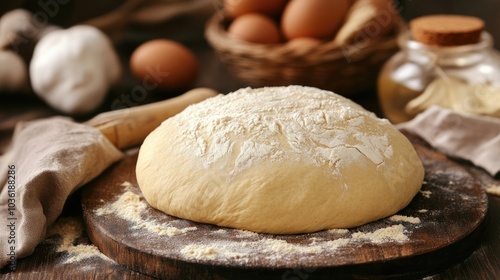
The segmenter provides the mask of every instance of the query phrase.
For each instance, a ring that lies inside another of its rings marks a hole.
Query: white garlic
[[[82,114],[92,112],[102,103],[111,85],[117,81],[121,74],[121,67],[119,59],[109,38],[97,28],[85,25],[77,25],[68,29],[52,31],[43,37],[36,46],[29,68],[31,83],[34,91],[52,107],[68,114]]]
[[[28,44],[33,42],[35,43],[42,37],[49,32],[60,28],[53,25],[48,25],[47,23],[38,21],[36,17],[29,11],[22,9],[15,9],[4,14],[0,19],[0,48],[9,48],[17,52],[21,44]]]

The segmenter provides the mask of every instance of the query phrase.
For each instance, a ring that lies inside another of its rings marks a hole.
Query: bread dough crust
[[[351,228],[392,215],[408,205],[422,185],[424,174],[423,166],[410,142],[385,119],[381,119],[349,100],[331,92],[309,87],[290,86],[253,89],[247,88],[225,95],[220,95],[190,106],[179,114],[165,121],[147,137],[140,149],[136,170],[138,183],[146,199],[151,206],[170,215],[199,222],[265,233],[282,234],[306,233],[335,228]]]

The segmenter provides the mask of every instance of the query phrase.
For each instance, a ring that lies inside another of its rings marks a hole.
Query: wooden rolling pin
[[[188,106],[219,94],[215,91],[208,88],[196,88],[176,97],[162,101],[146,105],[106,112],[100,114],[85,123],[88,125],[94,127],[100,130],[104,136],[110,140],[117,148],[123,149],[139,145],[145,138],[150,133],[166,119],[175,115],[183,110]]]

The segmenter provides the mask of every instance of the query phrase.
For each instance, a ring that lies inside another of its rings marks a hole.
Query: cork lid
[[[476,17],[457,15],[431,15],[417,18],[410,21],[410,27],[413,38],[420,42],[428,45],[451,46],[465,45],[478,43],[480,39],[481,33],[484,29],[484,21]]]

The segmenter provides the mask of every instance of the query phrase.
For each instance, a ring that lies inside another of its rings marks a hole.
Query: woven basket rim
[[[389,36],[375,38],[371,38],[365,41],[349,44],[340,45],[332,40],[319,44],[303,44],[299,47],[295,44],[283,43],[267,45],[248,42],[231,37],[226,30],[226,25],[230,19],[216,12],[209,20],[206,25],[205,32],[205,36],[210,45],[220,52],[227,52],[244,57],[256,58],[275,62],[287,62],[291,60],[298,60],[307,61],[312,64],[344,59],[348,56],[351,61],[355,61],[377,50],[383,49],[392,48],[397,40],[398,36],[407,29],[406,25],[402,18],[398,16],[395,27],[397,29]]]

